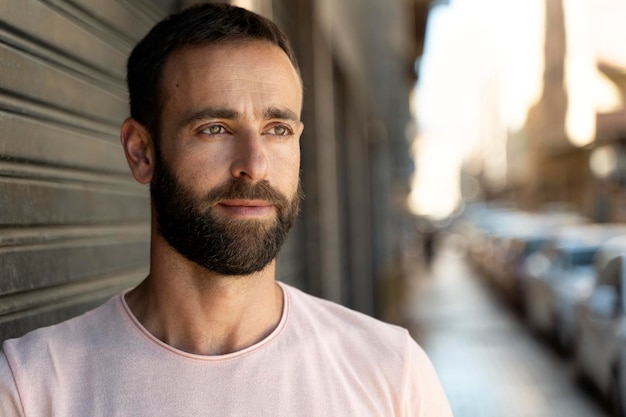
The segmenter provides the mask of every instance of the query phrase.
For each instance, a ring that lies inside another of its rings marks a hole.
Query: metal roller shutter
[[[113,294],[144,278],[148,267],[149,218],[149,198],[147,189],[136,184],[130,175],[119,141],[119,126],[127,115],[127,96],[124,79],[126,58],[132,47],[154,23],[178,6],[175,1],[87,0],[0,0],[0,340],[21,335],[34,328],[54,323],[78,314],[100,303]]]

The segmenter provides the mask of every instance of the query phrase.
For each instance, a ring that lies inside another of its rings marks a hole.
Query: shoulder
[[[424,350],[415,342],[406,329],[398,326],[386,323],[332,302],[309,295],[291,287],[284,286],[290,298],[290,333],[298,335],[299,340],[310,347],[304,350],[306,358],[318,358],[317,367],[322,368],[334,366],[341,370],[339,375],[358,375],[359,384],[368,386],[376,392],[384,393],[385,398],[393,398],[394,409],[401,410],[401,415],[410,416],[435,416],[448,417],[452,415],[444,392],[431,362]]]
[[[334,302],[313,296],[298,289],[281,283],[289,295],[293,308],[295,314],[303,315],[313,320],[324,322],[324,324],[339,326],[348,325],[352,325],[385,332],[404,334],[406,333],[405,329],[382,321]]]
[[[392,357],[403,360],[409,355],[415,355],[417,346],[405,328],[387,323],[333,302],[309,295],[295,288],[283,285],[288,293],[290,298],[293,324],[303,332],[311,332],[327,342],[334,341],[343,346],[348,346],[352,352],[357,351],[364,351],[375,356],[382,356],[388,359]]]
[[[105,335],[109,333],[112,326],[116,326],[116,316],[119,316],[119,295],[112,298],[100,306],[79,316],[52,326],[45,327],[34,330],[19,338],[6,340],[2,347],[9,365],[14,369],[25,369],[24,366],[30,363],[44,363],[48,360],[56,359],[69,356],[77,351],[81,351],[94,339],[95,335]]]

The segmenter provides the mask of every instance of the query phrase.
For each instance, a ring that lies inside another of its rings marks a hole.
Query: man
[[[299,138],[304,128],[300,120],[302,87],[296,63],[286,38],[273,23],[250,12],[227,5],[194,6],[159,23],[133,50],[127,67],[132,116],[122,126],[121,139],[132,174],[141,184],[150,184],[152,207],[151,263],[149,276],[137,287],[111,299],[102,306],[75,319],[5,342],[0,360],[0,416],[88,416],[451,416],[450,410],[430,362],[405,331],[308,295],[275,280],[275,258],[297,214],[299,202]]]

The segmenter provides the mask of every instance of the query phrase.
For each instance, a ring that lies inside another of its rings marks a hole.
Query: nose
[[[236,143],[234,157],[231,166],[231,175],[236,178],[240,178],[252,181],[257,181],[265,178],[267,174],[268,162],[265,149],[264,149],[261,135],[254,133],[244,133],[235,138]]]

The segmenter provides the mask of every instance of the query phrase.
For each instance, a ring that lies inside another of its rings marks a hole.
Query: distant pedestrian
[[[432,264],[436,255],[437,246],[437,231],[433,228],[422,232],[422,238],[423,254],[425,263],[427,267],[431,267]]]

